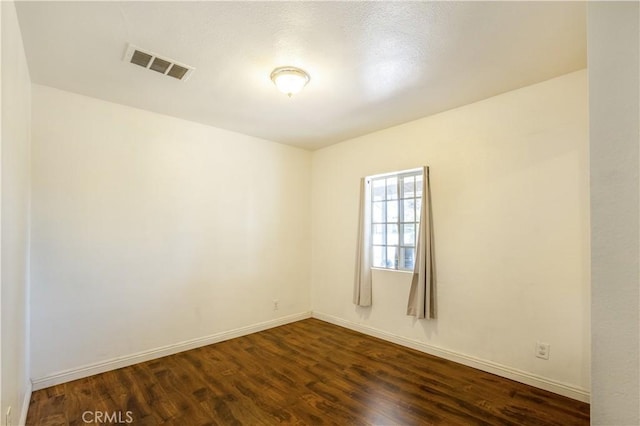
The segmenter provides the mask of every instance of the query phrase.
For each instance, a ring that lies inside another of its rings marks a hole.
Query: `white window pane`
[[[387,247],[387,255],[386,264],[388,268],[398,269],[397,268],[398,266],[397,249],[396,247]]]
[[[373,180],[372,185],[372,200],[375,201],[381,201],[385,199],[385,180],[383,179],[376,179],[378,180]]]
[[[385,244],[385,225],[373,225],[372,236],[372,243],[374,244],[378,244],[380,245]]]
[[[414,212],[415,204],[415,199],[406,199],[408,200],[403,200],[403,221],[406,222],[414,222],[415,220],[415,210]]]
[[[403,224],[402,245],[412,246],[415,245],[415,225],[413,224],[405,224],[404,226]]]
[[[397,174],[390,174],[371,179],[371,237],[372,261],[374,267],[391,269],[412,270],[416,251],[416,240],[418,224],[422,202],[422,184],[424,180],[423,176],[404,171]]]
[[[387,211],[386,210],[387,216],[387,222],[397,222],[398,220],[398,202],[396,201],[387,201],[386,205]]]
[[[412,248],[402,248],[403,254],[403,262],[401,266],[402,269],[406,269],[413,270],[414,266],[414,249]]]
[[[396,177],[386,178],[387,194],[387,200],[397,199],[398,197],[397,190],[398,192],[398,178]]]
[[[390,245],[398,245],[398,225],[387,225],[387,244]]]
[[[385,256],[385,247],[383,246],[374,246],[373,249],[373,267],[379,267],[383,268],[386,267]]]
[[[381,202],[373,202],[372,205],[373,205],[372,212],[372,222],[375,223],[381,223],[385,222],[385,202],[383,201]]]
[[[401,187],[402,189],[402,198],[411,198],[415,196],[414,193],[414,183],[415,177],[413,176],[408,176],[403,178]]]
[[[416,177],[416,184],[415,182],[416,188],[416,197],[421,197],[422,193],[423,180],[423,176],[421,175],[417,176]]]

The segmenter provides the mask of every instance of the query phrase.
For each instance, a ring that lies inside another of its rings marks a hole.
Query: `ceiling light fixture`
[[[271,78],[278,90],[290,97],[294,94],[299,93],[310,80],[309,75],[304,70],[294,67],[286,66],[274,69],[271,74]]]

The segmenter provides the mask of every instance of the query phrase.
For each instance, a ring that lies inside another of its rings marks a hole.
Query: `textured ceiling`
[[[586,3],[582,2],[80,2],[18,2],[17,9],[33,82],[309,149],[316,148],[472,102],[586,67]],[[182,82],[122,61],[128,43],[197,68],[189,80]],[[285,65],[299,66],[311,74],[311,82],[302,93],[290,99],[276,90],[268,77],[273,69]]]

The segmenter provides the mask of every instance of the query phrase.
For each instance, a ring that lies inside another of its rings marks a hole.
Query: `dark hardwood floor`
[[[92,424],[175,425],[186,426],[209,425],[329,424],[348,425],[372,424],[385,425],[589,425],[589,405],[567,398],[345,329],[314,319],[309,319],[273,329],[33,392],[27,421],[27,425],[79,425]]]

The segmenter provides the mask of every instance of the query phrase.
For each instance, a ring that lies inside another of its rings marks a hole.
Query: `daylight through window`
[[[372,255],[372,266],[378,268],[406,270],[413,270],[422,198],[423,175],[422,169],[370,177],[371,181]]]

